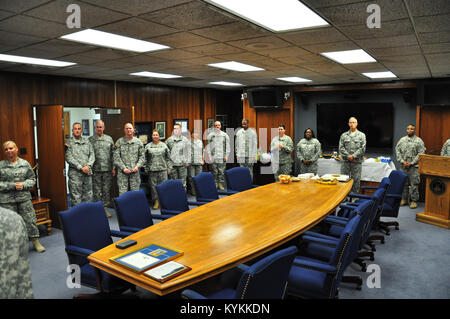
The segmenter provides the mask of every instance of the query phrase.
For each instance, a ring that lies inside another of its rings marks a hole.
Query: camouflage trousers
[[[186,189],[187,173],[187,166],[186,168],[183,164],[182,166],[173,166],[173,168],[171,171],[171,179],[177,179],[181,180],[184,188]]]
[[[309,164],[305,164],[301,162],[300,163],[300,172],[301,174],[308,173],[312,173],[317,174],[318,169],[318,165],[317,162],[316,162]]]
[[[111,171],[103,172],[95,172],[94,170],[92,178],[93,202],[102,201],[104,207],[113,207],[111,200],[111,196],[112,176],[113,178]]]
[[[30,239],[39,238],[39,231],[36,224],[36,215],[31,200],[27,201],[21,202],[3,203],[0,203],[1,207],[8,209],[17,213],[21,216],[26,226],[27,234]]]
[[[156,186],[162,183],[168,179],[168,177],[167,170],[164,170],[160,171],[150,171],[149,173],[149,177],[151,193],[152,202],[153,202],[159,199],[157,193]]]
[[[417,167],[415,167],[405,168],[401,165],[400,170],[405,173],[408,177],[403,190],[402,199],[403,199],[409,202],[413,201],[415,202],[419,201],[419,193],[420,175]]]
[[[277,163],[272,163],[272,169],[274,173],[274,175],[275,181],[279,181],[278,175],[290,175],[291,173],[292,168],[292,164],[290,163],[281,164]]]
[[[358,193],[360,189],[361,174],[362,168],[362,163],[354,163],[347,161],[342,161],[340,172],[341,174],[345,175],[349,175],[349,177],[353,179],[353,184],[351,190],[352,193]]]
[[[193,181],[193,177],[198,175],[198,174],[202,172],[203,168],[204,167],[200,164],[191,164],[188,168],[188,179],[191,190],[195,190],[194,182]]]
[[[74,206],[82,202],[91,202],[93,198],[92,185],[92,175],[87,175],[82,172],[70,168],[68,174],[69,179],[68,182],[69,191],[71,196],[71,200],[72,206]]]
[[[141,180],[140,176],[139,171],[133,173],[127,174],[123,173],[122,171],[118,171],[117,174],[117,180],[119,192],[119,196],[129,191],[139,190],[140,188]]]
[[[226,162],[220,163],[214,163],[214,162],[209,165],[211,165],[212,173],[214,177],[216,183],[224,183],[225,181],[224,173],[226,168]]]
[[[254,163],[252,162],[250,162],[250,158],[249,157],[245,157],[243,158],[239,158],[238,161],[240,167],[247,167],[249,168],[252,181],[253,181],[253,169]]]

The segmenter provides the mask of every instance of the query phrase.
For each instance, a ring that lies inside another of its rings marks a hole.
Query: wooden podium
[[[422,222],[431,224],[445,228],[450,229],[450,157],[423,154],[419,156],[419,173],[426,175],[425,211],[421,213],[416,214],[416,220]]]

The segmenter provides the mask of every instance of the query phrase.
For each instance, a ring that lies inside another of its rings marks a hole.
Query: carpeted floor
[[[374,264],[379,265],[380,280],[381,288],[370,288],[373,281],[369,279],[369,285],[367,285],[367,279],[375,274],[361,272],[359,265],[353,264],[346,270],[345,275],[360,275],[363,280],[362,290],[356,290],[354,285],[342,283],[339,290],[339,299],[450,299],[450,273],[448,269],[450,262],[450,230],[415,221],[415,214],[422,211],[424,204],[419,202],[419,208],[413,210],[402,206],[399,216],[400,230],[392,230],[390,236],[385,236],[386,240],[384,245],[377,242],[374,262],[367,260],[367,265]],[[67,272],[68,260],[64,248],[64,240],[61,230],[55,228],[50,235],[43,234],[40,240],[47,250],[45,253],[39,254],[32,250],[30,245],[30,259],[33,283],[34,296],[38,299],[71,299],[75,294],[96,293],[94,289],[84,287],[70,289],[66,283],[69,273]],[[137,287],[137,297],[145,299],[156,299],[160,297]],[[117,221],[114,210],[109,209],[113,216],[109,221],[112,229],[118,229]],[[164,298],[178,298],[180,293],[175,293]]]

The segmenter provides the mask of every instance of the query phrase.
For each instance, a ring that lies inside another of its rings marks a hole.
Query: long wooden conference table
[[[273,183],[232,195],[198,207],[147,228],[126,238],[137,240],[137,244],[125,250],[116,248],[114,243],[88,256],[91,265],[120,278],[159,295],[168,294],[223,272],[269,251],[296,237],[318,223],[336,208],[350,191],[353,181],[331,185],[322,185],[309,180],[289,184]],[[185,252],[176,261],[193,269],[164,283],[160,283],[145,276],[110,262],[109,258],[125,252],[148,246],[152,243]]]

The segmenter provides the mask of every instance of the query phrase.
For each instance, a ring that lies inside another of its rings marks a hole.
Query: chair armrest
[[[170,218],[174,216],[173,215],[169,215],[159,214],[161,215],[155,214],[151,214],[152,219],[156,219],[165,220]],[[163,210],[159,211],[162,213],[165,211]]]
[[[326,246],[335,247],[336,247],[337,243],[336,244],[337,239],[333,237],[324,235],[319,233],[310,232],[310,233],[306,235],[306,234],[301,237],[302,240],[306,242],[318,244]],[[323,235],[324,237],[320,236]]]
[[[349,209],[354,210],[356,207],[354,203],[350,204],[351,203],[342,203],[344,204],[340,204],[339,207],[341,208],[345,208]]]
[[[188,205],[191,205],[198,206],[206,204],[206,202],[198,202],[188,201]]]
[[[232,195],[238,193],[238,191],[234,191],[230,190],[225,191],[217,190],[217,193],[220,195]]]
[[[115,237],[119,237],[124,238],[130,236],[130,233],[125,231],[125,232],[115,230],[111,230],[111,235]]]
[[[360,186],[360,189],[378,189],[378,186]]]
[[[402,197],[402,195],[400,194],[386,194],[386,197],[390,198],[401,199]]]
[[[131,234],[132,233],[138,232],[139,231],[143,229],[141,228],[125,226],[121,226],[120,229],[121,232],[124,233],[126,232]]]
[[[260,185],[252,185],[252,188],[256,188],[262,186]]]
[[[174,210],[161,209],[160,211],[161,213],[171,215],[169,218],[179,214],[183,212],[175,210]],[[164,216],[163,214],[162,216]]]
[[[202,202],[207,203],[214,201],[216,199],[210,199],[198,197],[197,200],[198,202]]]
[[[328,216],[323,220],[326,222],[332,223],[333,224],[337,224],[340,226],[344,226],[348,223],[349,219],[344,217],[338,216]]]
[[[185,299],[207,299],[206,297],[192,290],[188,289],[185,290],[181,292],[181,297]]]
[[[249,268],[251,267],[245,264],[238,264],[240,265],[236,266],[236,270],[237,269],[243,273]]]
[[[296,266],[302,267],[303,268],[310,269],[322,272],[333,273],[337,272],[336,271],[336,267],[323,263],[322,263],[318,261],[306,260],[300,257],[296,257],[294,260],[293,264]]]
[[[87,249],[72,245],[69,245],[65,247],[66,252],[70,254],[86,257],[95,252],[89,249]]]
[[[355,193],[352,193],[348,195],[349,197],[358,198],[364,199],[373,200],[373,197],[368,195],[359,194]]]

